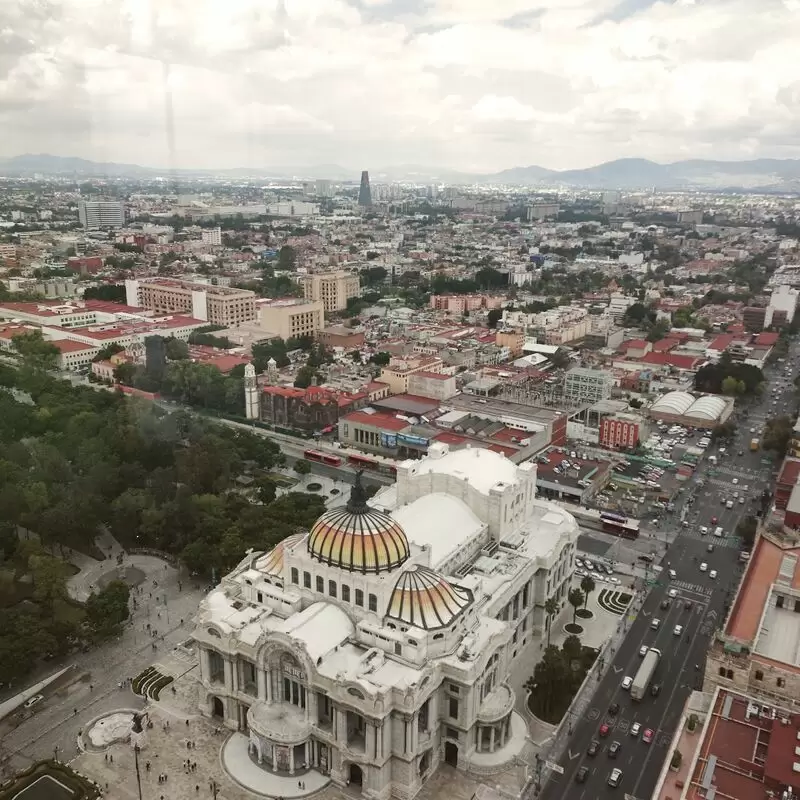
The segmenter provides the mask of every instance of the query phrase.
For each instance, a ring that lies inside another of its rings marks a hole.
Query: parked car
[[[609,786],[614,787],[618,787],[621,781],[622,774],[622,770],[615,768],[610,774],[607,782]]]
[[[45,697],[41,694],[36,694],[28,699],[24,704],[24,709],[29,709],[41,702]]]

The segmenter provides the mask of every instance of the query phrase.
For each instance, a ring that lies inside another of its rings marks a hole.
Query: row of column
[[[479,752],[487,752],[492,753],[505,746],[508,740],[510,732],[510,728],[511,716],[510,715],[503,720],[497,723],[488,724],[478,724],[476,727],[476,750]],[[488,732],[488,746],[486,743],[487,734]]]

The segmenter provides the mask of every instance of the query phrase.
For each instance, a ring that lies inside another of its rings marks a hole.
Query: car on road
[[[691,610],[693,606],[692,601],[690,600],[686,600],[684,604],[684,609],[687,610]]]
[[[668,594],[670,598],[674,598],[678,596],[678,591],[675,589],[670,589]]]
[[[707,552],[711,553],[714,552],[714,546],[713,544],[709,544],[707,547]]]
[[[654,733],[653,730],[648,728],[644,730],[642,737],[642,741],[648,744],[652,742],[654,737]]]
[[[607,737],[610,731],[610,727],[607,723],[603,723],[599,728],[598,732],[600,737]]]
[[[625,676],[621,683],[621,688],[624,690],[630,690],[633,680],[633,678],[629,676]]]
[[[732,482],[733,485],[738,485],[739,481],[738,478],[734,477],[731,482]]]
[[[36,694],[28,699],[24,704],[24,709],[29,709],[41,702],[45,697],[41,694]]]
[[[702,572],[706,572],[708,568],[708,566],[706,562],[702,562],[700,565],[700,571]]]
[[[718,522],[718,517],[714,516],[712,516],[711,519],[711,523],[712,525],[716,525]]]
[[[610,745],[608,749],[608,758],[616,758],[620,752],[621,746],[620,741],[613,741]]]
[[[630,735],[633,737],[638,737],[641,729],[641,724],[637,722],[634,722],[630,729]]]
[[[658,683],[654,683],[650,688],[650,692],[651,696],[655,697],[659,696],[661,691],[662,685]]]
[[[614,768],[610,774],[607,782],[609,786],[614,787],[618,787],[621,781],[622,775],[622,770],[618,768]]]
[[[646,645],[642,645],[639,650],[639,656],[644,657],[650,648]]]
[[[716,579],[717,575],[717,571],[715,570],[711,570],[709,574],[709,577],[712,579]]]
[[[681,636],[683,631],[683,626],[681,625],[675,625],[673,630],[673,634],[676,636]]]
[[[673,580],[677,578],[677,574],[675,570],[673,569],[669,569],[668,573],[671,580]]]
[[[589,746],[587,750],[587,755],[592,757],[596,755],[599,750],[600,746],[600,742],[596,739],[592,739]]]
[[[576,783],[585,783],[589,773],[589,768],[586,766],[582,766],[576,774],[575,779]]]
[[[651,626],[650,624],[651,629],[656,630],[660,627],[661,620],[658,618],[654,618],[651,622]]]
[[[701,526],[699,530],[701,535],[707,535],[709,530],[707,526]],[[712,518],[712,525],[714,521]]]
[[[665,599],[662,599],[659,605],[662,610],[665,610],[669,608],[670,604],[669,600],[667,598],[663,598]]]
[[[619,703],[615,702],[610,705],[608,711],[609,715],[615,716],[619,713],[620,707]]]
[[[730,509],[733,508],[733,500],[729,499],[726,503],[726,508]]]
[[[741,496],[739,499],[739,503],[741,504],[745,504],[746,501],[744,496]]]

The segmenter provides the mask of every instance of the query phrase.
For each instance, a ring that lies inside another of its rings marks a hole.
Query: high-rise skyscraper
[[[372,200],[369,179],[369,174],[366,170],[361,173],[361,178],[358,199],[358,206],[368,206],[372,205]]]
[[[116,228],[125,226],[125,204],[120,201],[91,201],[81,200],[79,204],[79,220],[83,227],[88,229],[107,228]]]

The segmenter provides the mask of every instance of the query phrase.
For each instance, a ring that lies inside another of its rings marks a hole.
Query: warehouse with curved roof
[[[704,395],[696,397],[686,391],[671,391],[655,401],[648,411],[649,416],[654,419],[695,428],[714,428],[724,423],[733,411],[734,403],[733,399],[716,395]]]

